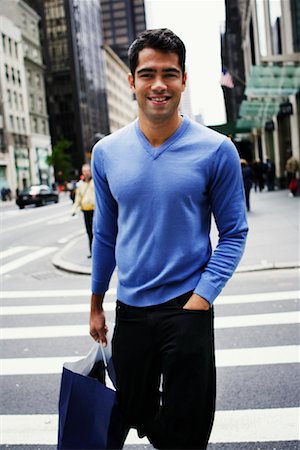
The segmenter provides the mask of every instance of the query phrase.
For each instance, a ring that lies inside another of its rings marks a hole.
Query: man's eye
[[[140,77],[143,78],[149,78],[153,75],[149,74],[141,74]]]

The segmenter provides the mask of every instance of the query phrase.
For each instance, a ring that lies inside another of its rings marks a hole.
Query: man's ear
[[[132,74],[133,73],[128,73],[128,81],[130,88],[134,93],[135,91],[135,87],[134,78]]]
[[[187,81],[187,75],[186,71],[183,75],[182,86],[183,87],[182,92],[185,90]]]

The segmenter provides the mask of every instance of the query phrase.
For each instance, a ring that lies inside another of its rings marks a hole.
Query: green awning
[[[262,126],[262,122],[255,118],[251,119],[247,119],[241,118],[242,119],[238,119],[236,123],[236,132],[239,133],[247,133],[252,131],[252,129],[257,128],[261,128]]]
[[[216,125],[209,125],[208,128],[210,128],[218,132],[227,136],[232,135],[232,137],[235,133],[235,122],[227,122],[227,123]]]
[[[279,112],[281,100],[266,99],[262,100],[243,100],[240,108],[239,115],[241,118],[248,119],[256,118],[260,120],[265,121],[270,119]]]
[[[249,97],[262,97],[266,96],[273,97],[284,97],[295,94],[300,91],[300,66],[276,66],[253,66],[251,72],[249,80],[248,79],[245,94]]]

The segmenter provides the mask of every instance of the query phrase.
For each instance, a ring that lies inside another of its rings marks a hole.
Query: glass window
[[[14,68],[11,68],[12,81],[15,83],[15,73]]]
[[[27,69],[27,80],[29,85],[31,85],[32,81],[32,75],[31,70]]]
[[[12,55],[12,45],[11,38],[8,38],[8,44],[9,54]]]
[[[25,120],[26,119],[22,118],[22,127],[25,132],[26,128]]]
[[[39,98],[38,101],[38,109],[39,113],[43,113],[43,103],[42,98]]]
[[[17,110],[19,105],[18,104],[18,97],[17,92],[14,92],[14,97],[15,107]]]
[[[21,77],[20,72],[21,71],[17,70],[17,74],[18,84],[21,85]]]
[[[10,126],[13,131],[14,128],[14,119],[13,115],[11,115],[9,116],[10,122]]]
[[[282,14],[281,7],[281,1],[279,0],[269,0],[270,21],[271,33],[272,53],[275,54],[280,54],[282,53],[281,30],[281,18]]]
[[[10,107],[12,107],[12,103],[11,92],[9,88],[7,91],[8,102]]]
[[[2,32],[2,44],[3,50],[5,53],[6,49],[6,37]]]
[[[15,42],[15,55],[17,59],[18,57],[18,44],[19,43]]]
[[[38,123],[37,118],[33,118],[33,129],[34,133],[37,133],[38,131]]]
[[[19,94],[19,99],[20,109],[23,110],[24,109],[23,98],[22,94]]]
[[[29,97],[30,105],[30,110],[33,111],[34,111],[35,107],[34,102],[34,95],[32,94],[31,93]]]
[[[38,88],[41,88],[41,78],[39,73],[36,73],[35,77],[36,85]]]
[[[5,64],[5,71],[6,79],[9,80],[10,78],[9,73],[9,69],[7,64]]]
[[[259,45],[260,51],[260,55],[263,56],[267,56],[267,47],[266,36],[265,19],[264,8],[264,4],[263,0],[256,0],[257,19],[258,27]]]

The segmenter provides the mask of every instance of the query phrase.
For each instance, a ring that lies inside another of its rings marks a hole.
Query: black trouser
[[[213,309],[206,311],[190,311],[181,309],[192,293],[187,293],[159,306],[147,307],[131,307],[117,301],[116,322],[112,345],[113,357],[116,374],[118,396],[127,426],[136,428],[140,437],[146,435],[154,447],[161,449],[206,449],[214,417],[215,405],[215,388],[216,382],[214,352],[213,319]],[[160,400],[159,388],[162,375],[162,396]]]
[[[87,211],[83,211],[85,224],[89,240],[89,243],[90,253],[92,248],[93,230],[93,215],[94,211],[93,210],[89,210]]]

